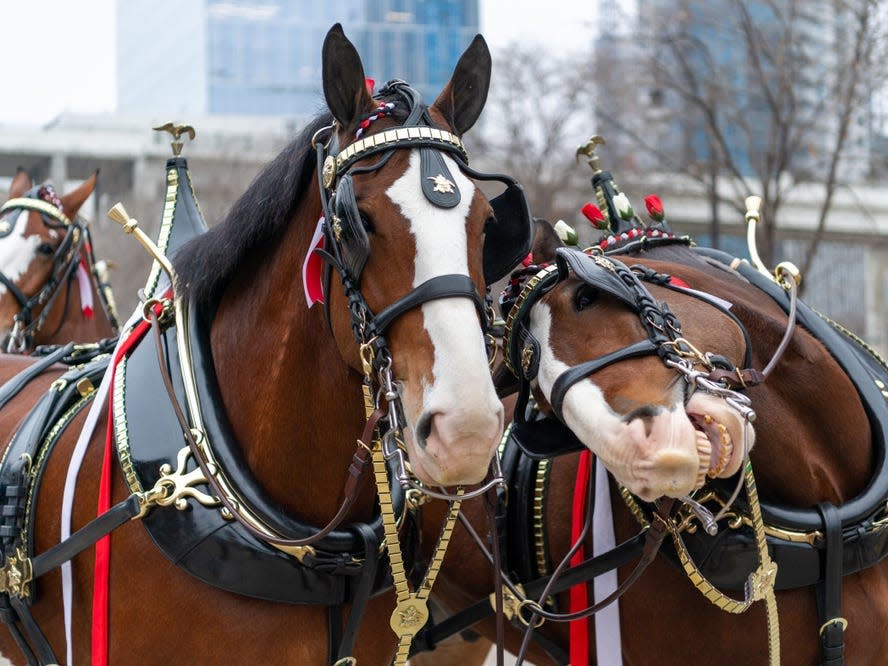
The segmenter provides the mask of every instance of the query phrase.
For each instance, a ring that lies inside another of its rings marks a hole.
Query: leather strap
[[[576,567],[572,567],[559,576],[550,590],[552,594],[561,592],[576,584],[589,581],[604,572],[623,566],[643,554],[647,532],[642,532],[622,543],[612,550],[595,557],[586,560]],[[484,598],[432,627],[420,631],[414,641],[413,654],[427,650],[432,650],[441,641],[470,627],[493,614],[493,609],[488,598]],[[537,598],[547,585],[551,577],[545,576],[524,585],[527,598]]]
[[[824,527],[825,549],[823,560],[822,578],[816,587],[819,614],[821,623],[820,635],[821,649],[821,666],[840,666],[844,664],[844,629],[847,623],[842,616],[841,596],[843,543],[842,539],[841,518],[837,507],[829,502],[819,503],[816,507],[822,518]]]
[[[364,544],[364,562],[360,574],[359,581],[354,593],[348,619],[339,639],[336,653],[332,653],[331,664],[342,658],[352,656],[357,633],[375,582],[379,555],[379,538],[370,526],[363,523],[353,525],[355,530],[359,532]]]
[[[67,539],[32,559],[32,574],[35,579],[76,556],[80,552],[90,547],[98,540],[138,515],[141,510],[141,504],[137,495],[131,495],[75,532]]]
[[[434,277],[424,282],[415,288],[405,296],[384,308],[374,316],[373,321],[379,334],[384,333],[393,320],[405,312],[426,302],[438,299],[456,297],[465,297],[471,299],[479,312],[480,320],[484,327],[487,320],[485,313],[485,305],[478,293],[477,288],[469,276],[459,274],[449,274]]]
[[[600,357],[572,367],[565,371],[556,379],[551,391],[550,404],[557,417],[561,419],[561,411],[564,397],[568,390],[576,383],[587,376],[594,373],[611,364],[635,357],[656,354],[659,346],[656,342],[650,339],[645,339]]]
[[[10,603],[31,643],[36,646],[36,656],[40,665],[43,666],[57,665],[59,662],[52,650],[46,637],[33,617],[27,604],[20,597],[12,596],[10,599]]]
[[[60,361],[72,351],[74,347],[74,343],[68,343],[17,374],[5,383],[0,389],[0,410],[12,399],[33,379],[55,363]]]

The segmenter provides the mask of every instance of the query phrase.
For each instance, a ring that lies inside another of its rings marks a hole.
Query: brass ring
[[[842,617],[837,617],[831,619],[827,621],[820,627],[819,631],[819,635],[822,636],[826,628],[831,625],[836,624],[840,624],[842,631],[845,631],[848,625],[848,621]]]
[[[534,612],[543,610],[539,603],[532,599],[525,599],[520,602],[516,610],[516,614],[520,622],[529,628],[531,625],[530,620],[526,619],[521,611],[526,607],[530,607]],[[533,625],[533,628],[537,628],[543,625],[546,619],[540,615],[536,615],[536,620]]]

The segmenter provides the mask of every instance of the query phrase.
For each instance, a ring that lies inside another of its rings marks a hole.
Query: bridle
[[[72,277],[79,263],[82,249],[89,244],[89,230],[85,222],[78,218],[71,221],[58,206],[37,197],[39,191],[35,188],[23,197],[10,199],[0,207],[0,214],[10,211],[35,211],[40,214],[45,225],[53,229],[64,230],[64,237],[54,253],[52,268],[46,282],[33,296],[27,296],[4,272],[0,271],[0,279],[19,304],[19,311],[14,317],[13,328],[5,352],[10,353],[22,353],[31,347],[34,335],[40,330],[49,314],[52,306]],[[0,231],[0,239],[11,233],[20,215],[13,222],[5,221]],[[42,310],[35,319],[34,310],[41,306]]]
[[[477,309],[483,333],[489,341],[493,314],[488,292],[483,299],[471,278],[462,274],[447,274],[433,277],[414,288],[402,297],[374,314],[360,291],[360,275],[369,256],[369,241],[355,200],[353,176],[378,171],[398,149],[418,149],[421,154],[421,182],[425,198],[436,207],[451,208],[459,203],[461,194],[442,155],[449,154],[462,172],[472,179],[501,182],[506,188],[503,194],[489,201],[497,220],[485,225],[484,274],[488,284],[501,278],[529,252],[532,233],[532,218],[523,190],[516,180],[501,174],[482,174],[469,167],[467,154],[460,138],[451,132],[436,127],[418,92],[401,80],[389,81],[380,91],[379,98],[394,100],[408,109],[408,116],[401,126],[367,135],[339,150],[335,125],[319,129],[312,141],[317,153],[318,173],[324,220],[324,248],[315,250],[328,264],[325,290],[328,290],[332,269],[339,274],[348,303],[354,337],[358,344],[368,392],[379,410],[382,405],[387,413],[388,431],[383,439],[387,461],[396,463],[398,481],[404,486],[434,497],[453,500],[455,496],[419,485],[408,472],[399,430],[403,421],[397,387],[391,376],[392,359],[385,337],[387,329],[402,314],[433,300],[456,297],[469,299]],[[495,469],[489,482],[460,497],[464,499],[483,494],[501,482],[501,473]],[[379,160],[368,166],[357,166],[358,161],[377,155]]]

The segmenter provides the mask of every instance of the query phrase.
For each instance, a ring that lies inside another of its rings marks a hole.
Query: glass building
[[[478,0],[253,0],[117,0],[118,111],[125,113],[288,115],[313,115],[325,106],[321,86],[321,50],[324,37],[332,24],[339,22],[360,53],[367,76],[381,83],[392,78],[403,78],[418,88],[429,102],[441,90],[460,55],[479,29]]]

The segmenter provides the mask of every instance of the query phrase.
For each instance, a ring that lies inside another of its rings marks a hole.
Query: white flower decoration
[[[621,192],[613,197],[613,203],[618,213],[623,220],[630,220],[633,216],[633,210],[627,196]]]
[[[554,226],[554,228],[560,239],[567,245],[576,245],[578,242],[578,235],[574,228],[568,224],[563,220],[559,219]]]

